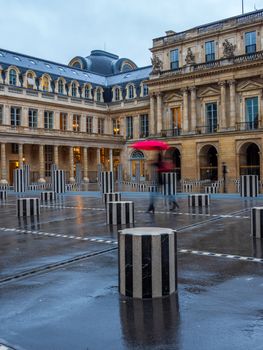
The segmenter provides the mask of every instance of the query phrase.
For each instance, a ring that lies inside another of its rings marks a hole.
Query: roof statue
[[[195,57],[191,49],[192,48],[188,48],[187,50],[187,54],[185,60],[186,64],[189,65],[195,64]]]
[[[163,63],[158,56],[154,55],[152,59],[151,57],[152,67],[153,65],[152,70],[152,74],[159,74],[163,67]]]
[[[223,57],[226,58],[233,58],[234,56],[234,52],[236,48],[236,45],[233,44],[228,41],[228,39],[226,39],[223,43]]]

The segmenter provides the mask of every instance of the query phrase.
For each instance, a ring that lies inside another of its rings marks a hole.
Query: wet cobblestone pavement
[[[0,204],[0,346],[24,350],[71,350],[124,349],[197,350],[214,349],[261,350],[263,341],[263,244],[261,240],[252,238],[250,232],[250,207],[262,205],[263,197],[245,200],[233,195],[212,195],[210,209],[189,209],[186,195],[177,196],[180,208],[171,213],[159,199],[155,215],[146,213],[149,198],[143,193],[124,193],[123,198],[135,202],[135,226],[168,227],[178,230],[178,296],[151,301],[125,300],[118,295],[117,227],[107,227],[105,206],[98,192],[68,193],[58,203],[41,205],[40,218],[20,220],[16,217],[15,195],[9,194],[7,201]]]

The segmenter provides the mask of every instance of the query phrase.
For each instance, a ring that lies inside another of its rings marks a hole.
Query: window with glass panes
[[[85,98],[88,99],[90,98],[90,88],[87,86],[85,86],[85,92],[84,90],[85,96]]]
[[[179,67],[179,50],[177,49],[173,50],[171,50],[170,53],[170,68],[171,70],[178,69]]]
[[[17,83],[17,74],[15,70],[13,69],[12,68],[9,72],[9,84],[12,85],[16,85]]]
[[[19,145],[15,143],[12,143],[11,146],[11,153],[14,154],[18,154],[19,152]]]
[[[0,106],[0,125],[3,125],[3,106]]]
[[[102,118],[98,118],[98,134],[104,134],[104,119]]]
[[[11,126],[20,126],[21,124],[21,108],[17,107],[11,107],[10,111],[11,113]]]
[[[140,115],[140,137],[148,137],[149,135],[149,126],[148,115],[146,114],[142,115]]]
[[[120,135],[120,120],[121,119],[117,118],[112,120],[113,124],[113,135]]]
[[[53,129],[53,115],[54,115],[52,111],[44,111],[44,128],[47,129]]]
[[[207,128],[206,132],[212,133],[217,131],[217,103],[215,102],[211,103],[207,103],[205,106],[206,116],[206,128]]]
[[[246,98],[245,101],[245,114],[246,128],[249,129],[257,129],[258,127],[258,118],[259,112],[258,101],[258,97],[253,97],[249,98]]]
[[[128,90],[128,98],[130,99],[134,98],[134,86],[133,85],[129,85]]]
[[[73,97],[76,97],[77,95],[77,88],[75,83],[72,83],[71,93]]]
[[[101,93],[101,89],[99,87],[96,92],[97,101],[99,101],[100,102],[102,97]]]
[[[38,111],[35,109],[29,109],[28,114],[28,124],[30,128],[37,128],[38,124]]]
[[[92,134],[93,130],[93,117],[91,116],[87,116],[86,119],[86,132],[90,134]]]
[[[214,61],[215,59],[215,42],[213,41],[209,41],[205,43],[205,58],[206,62]]]
[[[64,94],[64,84],[62,80],[60,79],[58,82],[58,93],[60,94]]]
[[[51,166],[53,162],[53,146],[47,145],[46,144],[44,149],[45,157],[45,176],[49,177],[50,175],[51,177]]]
[[[73,118],[72,128],[74,132],[80,132],[80,130],[81,116],[79,115],[75,115],[74,113]]]
[[[120,100],[120,89],[119,88],[115,88],[115,100],[118,101]]]
[[[256,51],[256,31],[252,31],[254,32],[249,32],[245,33],[245,50],[246,54],[255,53]]]
[[[63,131],[67,130],[67,121],[68,117],[67,113],[60,113],[60,130],[64,130]]]
[[[131,116],[127,116],[126,119],[126,138],[128,139],[132,139],[133,137],[133,117]]]
[[[145,84],[143,84],[143,96],[147,96],[148,94],[148,86]]]

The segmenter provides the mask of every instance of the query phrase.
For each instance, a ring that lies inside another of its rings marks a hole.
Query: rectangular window
[[[3,125],[3,106],[0,106],[0,125]]]
[[[98,118],[98,134],[104,134],[104,119],[102,118]]]
[[[246,98],[245,101],[245,121],[246,129],[257,129],[258,127],[258,117],[259,113],[258,108],[258,97],[253,97],[251,98]]]
[[[117,118],[112,120],[113,126],[113,135],[120,135],[120,119]]]
[[[178,69],[179,67],[179,50],[177,49],[170,51],[170,68],[171,70]]]
[[[53,112],[51,111],[44,111],[44,128],[47,129],[53,129]]]
[[[140,115],[140,137],[143,138],[148,137],[149,135],[149,126],[148,115],[146,114],[142,115]]]
[[[217,131],[217,103],[215,102],[213,103],[208,103],[205,105],[206,117],[206,132],[209,133],[213,133]]]
[[[11,107],[11,126],[20,126],[21,124],[21,108],[15,107]]]
[[[93,132],[93,117],[91,116],[87,116],[86,119],[86,131],[88,134],[92,134]]]
[[[245,50],[246,54],[256,53],[256,31],[252,31],[254,32],[249,32],[245,33]]]
[[[73,121],[72,126],[73,132],[80,132],[80,130],[81,116],[79,115],[75,115],[74,113],[73,117]]]
[[[174,136],[176,136],[180,135],[181,131],[182,115],[181,111],[181,107],[174,107],[176,108],[172,109],[172,130],[171,134]]]
[[[205,43],[205,58],[206,62],[210,62],[215,60],[215,45],[214,41],[210,41]]]
[[[60,113],[60,130],[66,131],[67,129],[67,123],[68,117],[67,113]]]
[[[45,145],[45,150],[44,148],[45,156],[45,176],[47,177],[51,176],[51,166],[53,162],[53,146],[47,145]]]
[[[29,109],[28,116],[28,122],[29,128],[37,128],[38,124],[38,111],[34,109]]]
[[[133,118],[132,116],[128,116],[127,118],[126,116],[126,138],[128,139],[132,139],[133,137]]]
[[[11,146],[11,150],[12,154],[18,154],[19,152],[19,145],[14,143],[12,143]]]

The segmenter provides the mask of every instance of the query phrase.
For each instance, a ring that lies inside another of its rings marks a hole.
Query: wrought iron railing
[[[214,126],[210,125],[204,125],[202,126],[196,126],[196,133],[198,134],[202,134],[217,133],[219,128],[219,126],[217,125]]]
[[[260,121],[256,120],[252,121],[246,122],[240,122],[236,123],[236,130],[240,131],[243,130],[255,130],[260,128]]]
[[[175,128],[171,129],[165,129],[161,130],[161,137],[167,137],[180,136],[181,134],[181,128]]]

